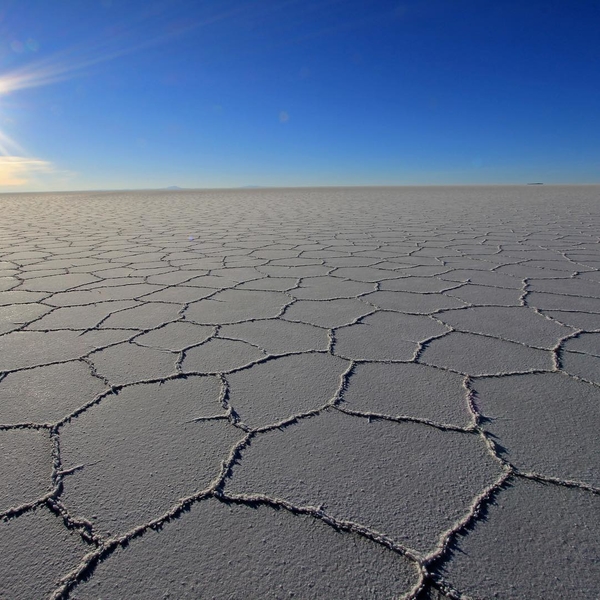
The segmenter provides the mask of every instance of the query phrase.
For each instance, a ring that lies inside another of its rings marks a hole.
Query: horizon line
[[[174,192],[204,191],[219,190],[258,191],[268,189],[321,189],[325,188],[338,189],[361,188],[404,188],[427,187],[437,188],[444,187],[522,187],[533,186],[537,187],[584,186],[600,186],[600,182],[558,183],[530,182],[514,183],[457,183],[447,184],[443,183],[417,184],[367,184],[333,185],[329,184],[319,185],[285,185],[281,186],[275,185],[271,186],[267,185],[226,186],[206,187],[183,187],[175,186],[144,188],[96,188],[73,190],[30,190],[0,191],[0,195],[11,194],[81,193],[100,192],[132,192],[151,191]]]

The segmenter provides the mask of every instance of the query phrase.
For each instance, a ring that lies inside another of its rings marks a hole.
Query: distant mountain
[[[163,189],[170,190],[181,190],[185,189],[178,186],[170,186]]]
[[[240,190],[241,189],[258,189],[263,187],[264,186],[256,185],[248,185],[244,186],[241,186]]]

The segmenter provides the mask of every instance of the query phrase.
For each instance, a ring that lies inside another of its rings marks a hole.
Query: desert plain
[[[0,196],[0,551],[0,597],[5,599],[246,598],[572,599],[600,597],[600,186],[522,186],[495,187],[341,188],[7,194]]]

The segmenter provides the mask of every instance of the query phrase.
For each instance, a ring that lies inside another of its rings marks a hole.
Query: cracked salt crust
[[[383,532],[396,542],[424,554],[434,549],[440,535],[467,510],[473,495],[496,479],[500,472],[500,465],[488,454],[476,435],[445,432],[416,423],[402,423],[353,417],[335,412],[327,412],[316,417],[304,419],[282,431],[273,430],[253,441],[242,454],[239,467],[234,468],[231,482],[225,486],[225,492],[272,495],[299,506],[322,506],[325,511],[338,519],[356,522],[379,532]]]
[[[358,318],[374,312],[374,308],[364,303],[357,299],[341,299],[326,302],[318,301],[298,301],[287,307],[281,318],[291,321],[295,321],[326,328],[334,328],[354,322]]]
[[[435,599],[480,597],[517,598],[588,598],[598,590],[598,454],[594,435],[598,428],[600,260],[598,187],[444,188],[289,190],[61,194],[4,196],[0,240],[0,444],[3,454],[1,594],[13,598],[161,597],[302,597]]]
[[[526,307],[512,307],[508,308],[497,306],[495,307],[469,307],[463,310],[454,310],[442,311],[436,315],[438,319],[455,329],[461,331],[488,335],[537,348],[553,349],[562,339],[574,331],[535,313]]]
[[[457,547],[443,573],[452,585],[467,595],[521,599],[540,598],[593,598],[598,590],[598,559],[597,523],[593,518],[600,510],[600,497],[574,489],[546,485],[526,480],[518,480],[500,494],[478,526],[458,540]],[[496,550],[500,544],[503,551]]]
[[[182,366],[184,372],[196,371],[206,373],[216,373],[230,371],[252,363],[266,356],[263,351],[248,343],[242,341],[221,339],[214,338],[203,344],[192,348],[186,351]]]
[[[88,365],[81,361],[70,361],[11,373],[6,375],[0,386],[0,404],[2,408],[2,423],[55,423],[106,390],[106,385],[92,374]]]
[[[521,302],[522,290],[502,289],[498,287],[467,283],[444,293],[448,296],[459,299],[470,305],[487,306],[520,306]]]
[[[343,402],[339,407],[365,413],[375,413],[392,418],[400,416],[418,419],[428,419],[432,421],[466,427],[471,424],[471,416],[464,400],[465,393],[462,376],[448,371],[411,363],[367,363],[357,365],[351,377],[351,382],[343,396]]]
[[[335,398],[340,386],[344,383],[343,376],[348,371],[349,363],[326,353],[312,353],[280,357],[257,365],[247,370],[242,370],[227,376],[229,384],[229,402],[235,409],[242,421],[252,428],[258,428],[290,419],[297,415],[319,409]]]
[[[50,437],[47,431],[31,428],[29,429],[10,429],[0,430],[0,452],[2,459],[0,466],[0,478],[2,485],[0,492],[0,512],[8,511],[12,508],[20,506],[34,501],[45,494],[52,486],[52,460],[51,451],[52,447]]]
[[[24,325],[42,316],[52,310],[48,307],[36,304],[19,304],[0,307],[0,334],[4,334],[19,329]]]
[[[290,322],[278,319],[276,320],[254,321],[231,325],[222,326],[219,331],[219,337],[241,340],[245,340],[249,343],[255,345],[270,354],[283,354],[293,352],[307,352],[311,350],[327,350],[329,343],[326,329],[303,323]]]
[[[440,310],[468,306],[466,303],[456,298],[450,297],[443,294],[431,293],[418,293],[395,291],[377,291],[370,294],[366,294],[362,298],[364,301],[378,308],[386,310],[394,310],[405,313],[414,314],[430,314]]]
[[[360,319],[354,325],[341,327],[335,331],[335,353],[340,356],[350,358],[364,360],[396,360],[409,361],[413,359],[419,347],[419,343],[450,332],[450,328],[439,322],[426,316],[380,311]]]
[[[75,568],[89,549],[79,535],[66,528],[60,517],[52,514],[45,508],[41,507],[30,511],[16,519],[0,522],[0,544],[2,548],[2,558],[0,562],[0,593],[7,598],[47,598],[52,594],[62,574]]]
[[[296,516],[262,506],[253,508],[237,504],[227,505],[208,499],[193,506],[188,516],[159,533],[153,532],[132,543],[130,550],[120,551],[99,566],[97,576],[74,591],[73,598],[113,598],[117,596],[155,598],[176,589],[177,598],[259,598],[300,596],[308,599],[393,597],[399,590],[410,589],[418,579],[418,572],[410,562],[359,536],[346,535],[306,516]]]
[[[483,426],[493,437],[501,447],[500,454],[521,470],[538,472],[566,480],[577,480],[600,488],[600,474],[597,468],[600,461],[600,449],[598,445],[596,432],[600,414],[600,388],[569,377],[561,373],[514,375],[498,378],[484,378],[472,383],[476,395],[475,404],[485,419]]]

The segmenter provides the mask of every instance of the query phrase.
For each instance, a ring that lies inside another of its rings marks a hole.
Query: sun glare
[[[81,73],[89,66],[114,58],[118,53],[101,52],[97,47],[87,52],[77,52],[73,50],[55,55],[44,60],[40,60],[0,76],[0,98],[28,88],[33,88],[47,85],[68,79]],[[40,175],[50,175],[59,173],[50,162],[33,157],[17,142],[4,131],[0,129],[0,186],[17,187],[30,184]],[[71,58],[78,54],[79,59]],[[0,111],[0,127],[2,123]]]

